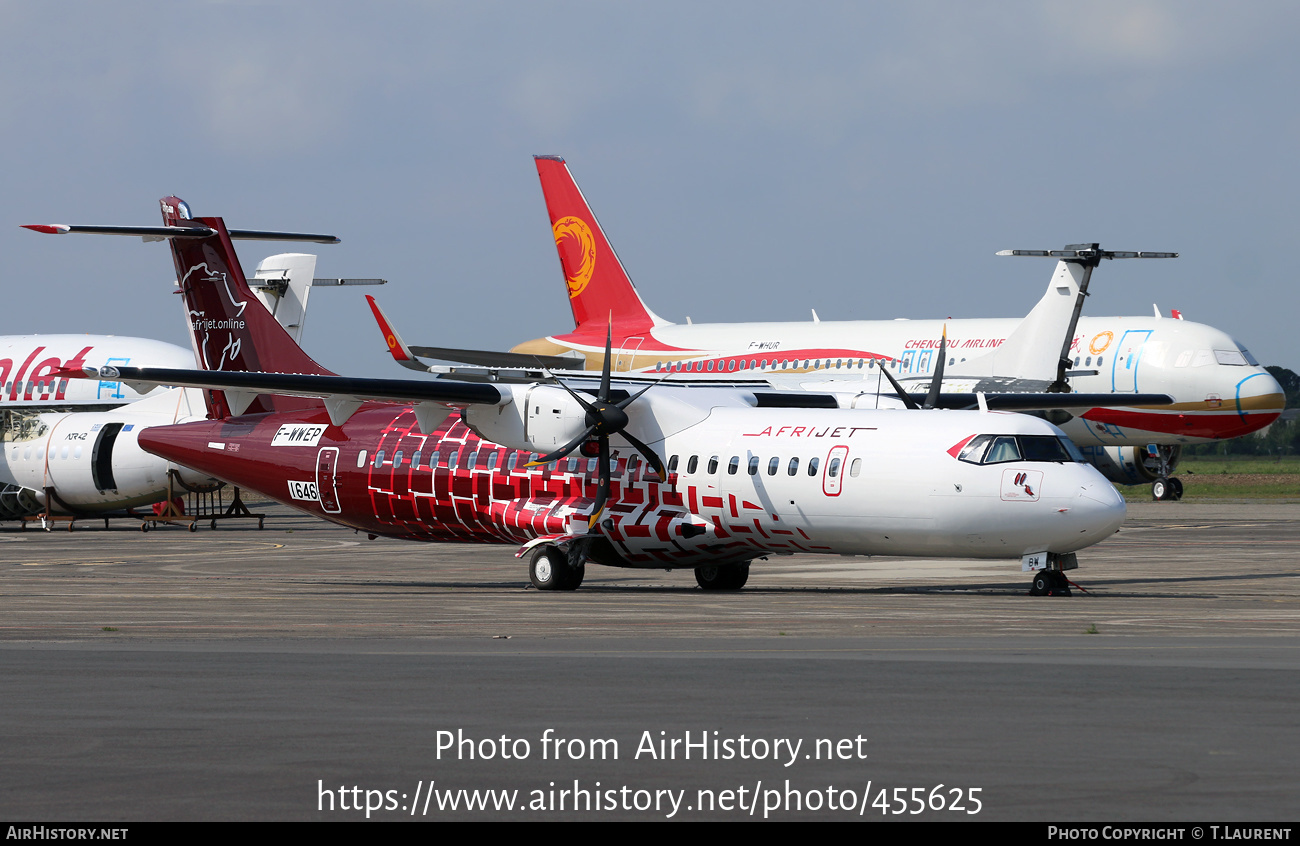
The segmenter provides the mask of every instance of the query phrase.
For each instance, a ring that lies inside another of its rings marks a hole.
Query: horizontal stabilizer
[[[1109,251],[1086,247],[1082,245],[1071,245],[1065,249],[1059,250],[1005,250],[997,252],[997,256],[1014,256],[1049,257],[1064,260],[1096,261],[1102,259],[1155,258],[1176,258],[1180,255],[1175,252],[1161,252]]]
[[[22,227],[46,234],[96,234],[137,236],[147,241],[155,241],[180,238],[204,238],[216,236],[216,230],[203,225],[187,226],[126,226],[35,224]],[[340,243],[340,239],[331,235],[229,229],[228,234],[232,240],[288,241],[333,244]]]

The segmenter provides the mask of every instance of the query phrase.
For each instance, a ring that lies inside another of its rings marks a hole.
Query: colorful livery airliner
[[[601,367],[606,329],[612,325],[615,371],[679,372],[703,379],[718,375],[794,381],[811,390],[829,390],[828,382],[858,379],[876,383],[875,369],[882,362],[908,387],[932,377],[942,328],[948,326],[948,374],[944,390],[1073,390],[1083,393],[1159,393],[1174,396],[1174,404],[1160,408],[1139,406],[1084,409],[1068,420],[1058,417],[1063,429],[1110,479],[1123,483],[1153,482],[1160,498],[1180,494],[1181,484],[1164,484],[1183,445],[1238,437],[1261,429],[1279,417],[1285,403],[1282,388],[1243,345],[1211,326],[1158,316],[1096,317],[1078,315],[1091,270],[1101,259],[1175,256],[1167,253],[1120,253],[1100,250],[1097,245],[1075,245],[1059,251],[1004,251],[1009,254],[1059,257],[1044,297],[1027,318],[940,320],[885,320],[674,324],[653,313],[643,302],[564,162],[560,157],[538,156],[537,165],[575,323],[573,331],[521,343],[511,353],[577,358],[592,370]]]

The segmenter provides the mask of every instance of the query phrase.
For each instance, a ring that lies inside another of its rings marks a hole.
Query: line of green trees
[[[1261,436],[1252,435],[1216,443],[1200,444],[1189,446],[1184,449],[1184,456],[1219,456],[1236,455],[1277,456],[1300,455],[1300,419],[1278,420]],[[1300,408],[1300,375],[1289,369],[1281,367],[1270,366],[1265,369],[1276,378],[1284,390],[1287,409]]]

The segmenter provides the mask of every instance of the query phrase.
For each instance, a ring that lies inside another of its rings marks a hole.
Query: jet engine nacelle
[[[585,408],[563,388],[552,385],[532,384],[499,386],[511,392],[512,401],[498,406],[474,405],[462,411],[462,419],[474,432],[484,439],[514,448],[543,453],[551,452],[579,437],[588,427]]]
[[[1084,455],[1108,480],[1116,484],[1131,485],[1151,483],[1161,476],[1161,457],[1165,463],[1164,475],[1172,474],[1181,456],[1181,446],[1157,446],[1149,447],[1110,447],[1094,446],[1081,448]],[[1151,453],[1152,448],[1156,450],[1156,455]]]

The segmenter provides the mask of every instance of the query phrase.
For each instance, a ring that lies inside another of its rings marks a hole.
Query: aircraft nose
[[[1232,410],[1236,412],[1239,423],[1230,434],[1226,434],[1222,437],[1235,437],[1259,430],[1275,421],[1285,408],[1285,394],[1279,382],[1267,371],[1260,369],[1236,382],[1233,389],[1234,403]]]
[[[1117,531],[1125,521],[1126,507],[1123,497],[1113,485],[1100,478],[1082,483],[1075,499],[1074,514],[1075,541],[1079,543],[1078,548],[1099,542]]]
[[[1281,412],[1285,404],[1284,390],[1272,373],[1262,370],[1240,381],[1236,387],[1236,393],[1240,404],[1254,410]]]

